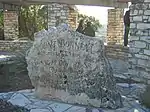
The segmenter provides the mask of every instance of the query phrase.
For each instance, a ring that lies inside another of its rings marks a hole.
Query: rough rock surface
[[[64,25],[54,28],[50,29],[52,30],[46,31],[41,31],[35,35],[36,40],[33,45],[33,46],[28,53],[26,58],[28,66],[28,70],[31,81],[36,90],[36,95],[41,98],[45,98],[56,99],[64,102],[76,104],[80,104],[93,106],[98,107],[116,108],[122,106],[120,94],[116,91],[116,84],[113,75],[112,70],[108,61],[104,54],[104,46],[101,40],[83,35],[77,32],[73,31]]]

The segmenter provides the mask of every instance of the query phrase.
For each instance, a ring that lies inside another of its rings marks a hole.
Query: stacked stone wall
[[[122,9],[117,8],[115,9],[109,9],[108,12],[108,19],[107,34],[107,43],[110,44],[117,44],[122,45],[123,43],[123,34],[124,30],[123,32],[124,28],[123,23],[123,18],[124,10]]]
[[[136,0],[138,1],[134,1],[130,8],[131,12],[130,13],[131,26],[130,27],[130,51],[132,55],[129,56],[129,62],[130,66],[129,68],[129,72],[133,77],[135,79],[138,81],[142,81],[146,83],[150,83],[150,1],[148,0]]]
[[[110,63],[112,67],[114,76],[117,77],[127,79],[129,79],[128,72],[128,66],[129,68],[128,61],[128,55],[131,55],[129,51],[129,48],[127,47],[125,47],[121,45],[107,45],[106,47],[105,45],[105,50],[107,58],[108,58]]]
[[[48,7],[48,26],[49,28],[55,26],[55,27],[61,24],[62,23],[68,23],[71,27],[75,29],[77,24],[77,11],[72,8],[68,5],[66,4],[52,3],[53,4],[49,4]]]
[[[71,8],[69,10],[69,19],[68,17],[69,21],[69,25],[73,28],[71,29],[76,29],[77,27],[77,22],[78,16],[78,12]]]
[[[26,41],[15,41],[17,42],[13,41],[0,41],[0,51],[11,52],[20,51],[18,50],[26,49],[28,47],[32,46],[32,42]]]
[[[68,23],[69,8],[67,4],[66,4],[52,3],[54,4],[49,4],[48,7],[48,27],[58,26],[59,24],[64,23]]]
[[[121,46],[122,45],[106,45],[105,48],[105,53],[107,58],[108,58],[111,65],[113,69],[113,72],[116,77],[122,77],[127,79],[128,78],[126,74],[128,73],[128,55],[130,54],[129,52],[129,48]],[[0,52],[4,51],[5,52],[11,52],[20,51],[20,50],[28,48],[32,46],[32,42],[28,41],[15,41],[17,42],[13,41],[0,41]]]
[[[106,56],[109,58],[115,59],[119,59],[122,60],[127,61],[129,52],[129,48],[117,45],[118,46],[106,45],[105,48]],[[11,51],[26,47],[26,46],[30,46],[32,42],[26,41],[0,41],[0,51]]]
[[[4,34],[5,40],[14,40],[19,36],[18,25],[18,16],[17,11],[5,11],[4,14]]]
[[[116,59],[125,60],[123,61],[128,61],[129,49],[129,48],[124,46],[118,45],[106,45],[105,48],[106,54],[108,58]]]

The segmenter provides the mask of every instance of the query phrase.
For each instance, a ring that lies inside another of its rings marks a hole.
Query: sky
[[[87,6],[77,5],[77,7],[80,13],[83,14],[90,16],[93,16],[100,21],[101,24],[107,24],[108,16],[108,11],[106,10],[111,9],[107,7],[93,6]]]
[[[90,16],[94,16],[95,18],[99,20],[102,25],[107,25],[108,17],[108,9],[113,9],[109,7],[92,6],[86,6],[80,5],[76,5],[80,13],[83,14]],[[130,2],[129,5],[131,4]],[[124,9],[127,10],[129,9]]]

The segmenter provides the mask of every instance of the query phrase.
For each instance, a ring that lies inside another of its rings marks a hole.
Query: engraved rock
[[[46,99],[44,98],[55,99],[69,103],[87,105],[98,107],[103,107],[116,108],[122,106],[120,94],[116,91],[116,85],[110,65],[104,53],[104,45],[102,41],[96,38],[86,36],[72,30],[65,25],[61,25],[63,26],[59,26],[52,32],[47,31],[37,33],[35,38],[42,38],[36,40],[28,53],[26,57],[28,66],[28,70],[31,81],[36,90],[36,95],[41,98]]]

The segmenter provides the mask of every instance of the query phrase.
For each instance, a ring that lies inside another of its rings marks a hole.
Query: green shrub
[[[150,86],[149,84],[146,88],[146,89],[142,95],[141,96],[141,101],[142,105],[143,105],[148,108],[150,108]]]

